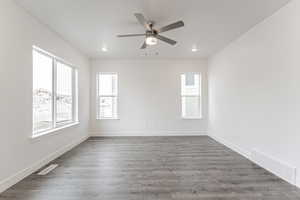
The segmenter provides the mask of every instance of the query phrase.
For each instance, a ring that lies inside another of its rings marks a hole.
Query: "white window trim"
[[[181,119],[184,120],[199,120],[203,119],[202,108],[202,103],[203,105],[202,98],[202,76],[201,72],[192,72],[190,73],[199,74],[199,95],[182,95],[182,91],[181,78],[182,75],[186,75],[186,73],[184,73],[180,74],[180,94],[181,110]],[[183,116],[183,111],[182,113],[183,108],[182,99],[184,97],[198,97],[199,99],[199,116],[193,117],[187,117]]]
[[[52,134],[56,134],[57,133],[61,130],[75,126],[80,124],[80,122],[78,121],[77,121],[70,123],[66,124],[63,126],[59,126],[55,128],[47,129],[49,130],[42,131],[34,135],[31,135],[30,138],[33,139],[40,138],[40,137]]]
[[[119,74],[116,72],[98,72],[96,75],[96,120],[120,120],[119,115]],[[117,95],[100,95],[99,92],[99,79],[100,75],[104,75],[106,74],[113,75],[117,75]],[[108,97],[117,98],[117,106],[116,104],[117,113],[115,117],[111,117],[103,118],[100,117],[100,111],[99,98],[101,97]]]
[[[32,132],[30,136],[32,139],[40,137],[69,127],[74,126],[79,124],[78,115],[78,95],[79,97],[78,90],[78,68],[63,59],[52,54],[36,46],[32,46],[32,51],[35,51],[39,53],[52,59],[53,60],[52,73],[52,94],[53,92],[52,99],[52,126],[51,128],[40,131],[33,131],[33,126],[32,128]],[[59,62],[68,66],[72,68],[72,120],[62,124],[63,125],[57,125],[56,120],[56,102],[55,100],[57,96],[56,93],[57,75],[56,77],[57,62]],[[32,65],[33,67],[33,62]]]

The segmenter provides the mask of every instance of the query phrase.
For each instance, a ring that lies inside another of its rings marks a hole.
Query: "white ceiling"
[[[209,56],[221,49],[242,34],[287,3],[290,0],[14,0],[45,24],[58,33],[64,38],[87,55],[93,58],[160,58],[197,58]],[[143,41],[143,37],[133,38],[117,38],[116,34],[139,33],[143,33],[144,29],[136,20],[133,14],[137,12],[141,12],[149,19],[155,21],[158,27],[180,20],[185,21],[185,27],[162,34],[178,41],[178,45],[173,47],[161,42],[157,45],[144,50],[139,49]],[[199,50],[198,52],[191,52],[192,45],[196,45]],[[108,52],[101,52],[102,45],[108,47]],[[155,55],[157,51],[159,55]]]

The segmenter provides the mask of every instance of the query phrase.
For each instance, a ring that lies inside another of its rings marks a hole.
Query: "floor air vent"
[[[38,175],[42,175],[40,176],[46,175],[52,171],[59,166],[57,165],[59,164],[52,164],[48,166],[39,172]]]

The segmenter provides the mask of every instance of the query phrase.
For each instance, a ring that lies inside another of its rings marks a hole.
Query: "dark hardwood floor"
[[[74,149],[57,159],[52,163],[58,163],[59,167],[46,176],[39,176],[35,173],[0,195],[0,200],[130,200],[224,200],[289,200],[300,199],[300,190],[299,190],[227,148],[208,137],[201,136],[199,137],[140,137],[118,138],[91,138]]]

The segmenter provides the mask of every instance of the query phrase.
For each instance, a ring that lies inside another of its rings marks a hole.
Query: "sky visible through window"
[[[34,90],[39,89],[44,89],[50,91],[52,90],[52,62],[53,62],[51,58],[47,56],[41,54],[36,51],[33,51],[33,77],[38,77],[38,80],[37,78],[33,80],[33,88]]]

